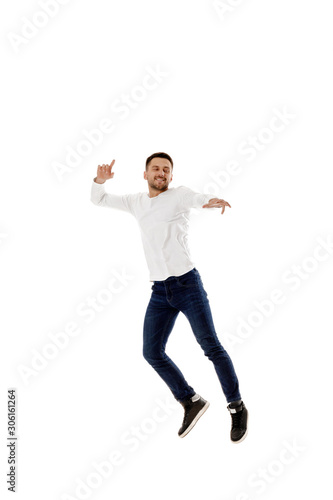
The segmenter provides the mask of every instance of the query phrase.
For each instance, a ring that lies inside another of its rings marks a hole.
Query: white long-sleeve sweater
[[[93,180],[91,188],[91,201],[96,205],[122,210],[131,213],[136,219],[140,228],[143,246],[149,272],[150,281],[162,281],[171,276],[181,276],[195,267],[190,255],[188,244],[189,213],[191,208],[200,208],[217,195],[197,193],[185,186],[169,188],[155,197],[150,198],[148,192],[143,192],[120,195],[110,194],[105,191],[105,184],[98,184]]]

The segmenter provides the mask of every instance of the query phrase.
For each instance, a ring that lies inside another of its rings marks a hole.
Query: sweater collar
[[[157,198],[162,195],[173,189],[174,188],[168,188],[168,189],[162,192],[158,195],[154,197],[150,197],[149,194],[150,193],[146,193],[148,198],[150,199],[154,199]]]

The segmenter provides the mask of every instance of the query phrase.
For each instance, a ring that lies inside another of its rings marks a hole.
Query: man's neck
[[[166,189],[162,191],[160,190],[156,190],[149,187],[149,197],[151,198],[156,197],[160,194],[168,190],[169,188]]]

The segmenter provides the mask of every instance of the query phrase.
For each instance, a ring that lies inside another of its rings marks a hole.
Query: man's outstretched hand
[[[221,214],[223,214],[225,210],[226,205],[227,206],[231,208],[230,204],[227,202],[221,199],[215,198],[211,198],[208,203],[202,206],[202,208],[218,208],[223,207],[222,210]]]
[[[99,183],[103,183],[107,180],[113,178],[114,174],[111,170],[115,162],[114,158],[110,165],[105,164],[101,165],[98,165],[97,174],[97,178],[96,176],[95,182]]]

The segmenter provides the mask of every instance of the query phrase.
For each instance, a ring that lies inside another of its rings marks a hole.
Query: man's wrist
[[[97,179],[97,177],[96,177],[93,179],[95,183],[100,184],[104,184],[105,183],[105,179],[103,182],[99,182]]]

